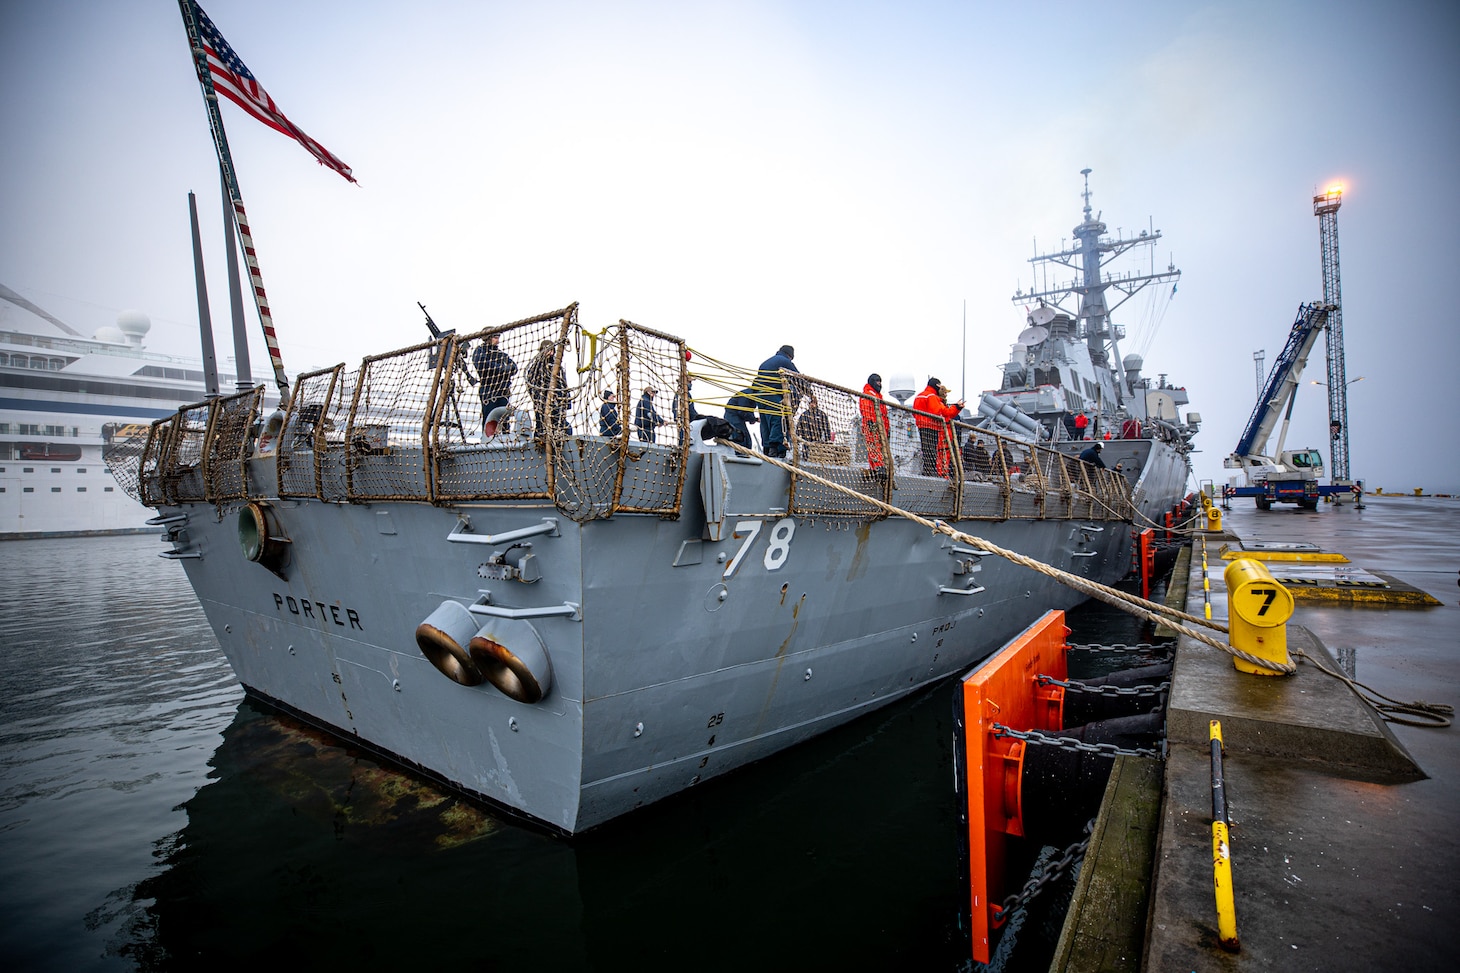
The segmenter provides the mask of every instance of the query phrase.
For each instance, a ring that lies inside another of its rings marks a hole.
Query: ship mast
[[[1162,237],[1160,231],[1141,231],[1137,236],[1123,239],[1106,236],[1107,225],[1101,221],[1099,213],[1092,215],[1088,177],[1092,170],[1087,167],[1080,172],[1085,179],[1083,222],[1073,229],[1076,247],[1055,253],[1039,254],[1029,260],[1031,264],[1057,264],[1074,270],[1078,276],[1066,283],[1027,292],[1019,291],[1011,300],[1023,306],[1034,300],[1056,307],[1077,318],[1080,336],[1086,340],[1092,364],[1112,368],[1118,377],[1118,393],[1123,399],[1128,393],[1118,342],[1125,332],[1111,322],[1111,313],[1148,285],[1178,281],[1181,272],[1170,263],[1166,271],[1119,275],[1102,272],[1106,265],[1135,247],[1151,246]],[[1109,291],[1122,295],[1111,304]],[[1067,302],[1076,302],[1076,308],[1065,306]]]

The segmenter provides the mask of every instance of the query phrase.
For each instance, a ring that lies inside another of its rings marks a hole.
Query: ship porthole
[[[417,627],[415,634],[417,644],[424,656],[436,669],[456,683],[466,686],[477,686],[483,682],[483,675],[473,660],[470,652],[464,645],[476,630],[477,624],[467,609],[458,603],[449,601],[443,603]]]
[[[483,677],[502,693],[517,701],[532,704],[541,701],[551,687],[552,677],[551,666],[546,652],[537,644],[525,643],[519,652],[515,652],[485,634],[479,634],[468,643],[471,657]]]

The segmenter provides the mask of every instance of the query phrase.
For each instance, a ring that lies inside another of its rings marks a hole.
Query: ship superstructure
[[[999,388],[986,391],[976,407],[979,425],[1047,444],[1076,455],[1095,441],[1102,441],[1105,465],[1120,464],[1137,489],[1138,503],[1143,508],[1140,475],[1150,464],[1186,466],[1191,440],[1200,427],[1200,414],[1182,409],[1189,404],[1186,388],[1169,382],[1165,374],[1147,377],[1143,359],[1138,354],[1121,354],[1120,343],[1126,332],[1111,319],[1114,311],[1149,286],[1171,284],[1173,292],[1181,273],[1173,264],[1162,270],[1115,272],[1109,265],[1132,250],[1152,248],[1163,234],[1153,228],[1128,237],[1107,235],[1108,227],[1091,207],[1090,170],[1085,169],[1083,220],[1073,230],[1075,246],[1030,258],[1035,268],[1064,267],[1075,272],[1073,278],[1018,291],[1011,300],[1027,309],[1026,326],[1013,345]]]

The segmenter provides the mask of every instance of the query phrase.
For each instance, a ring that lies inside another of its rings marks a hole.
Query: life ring
[[[257,440],[256,453],[261,455],[277,450],[285,419],[285,415],[282,409],[276,409],[268,418]]]

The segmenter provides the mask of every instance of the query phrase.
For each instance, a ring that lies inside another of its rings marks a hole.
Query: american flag
[[[271,96],[264,90],[208,17],[196,3],[191,3],[215,90],[235,103],[264,124],[299,142],[322,164],[335,171],[351,182],[356,182],[349,167],[290,121],[278,108]]]

